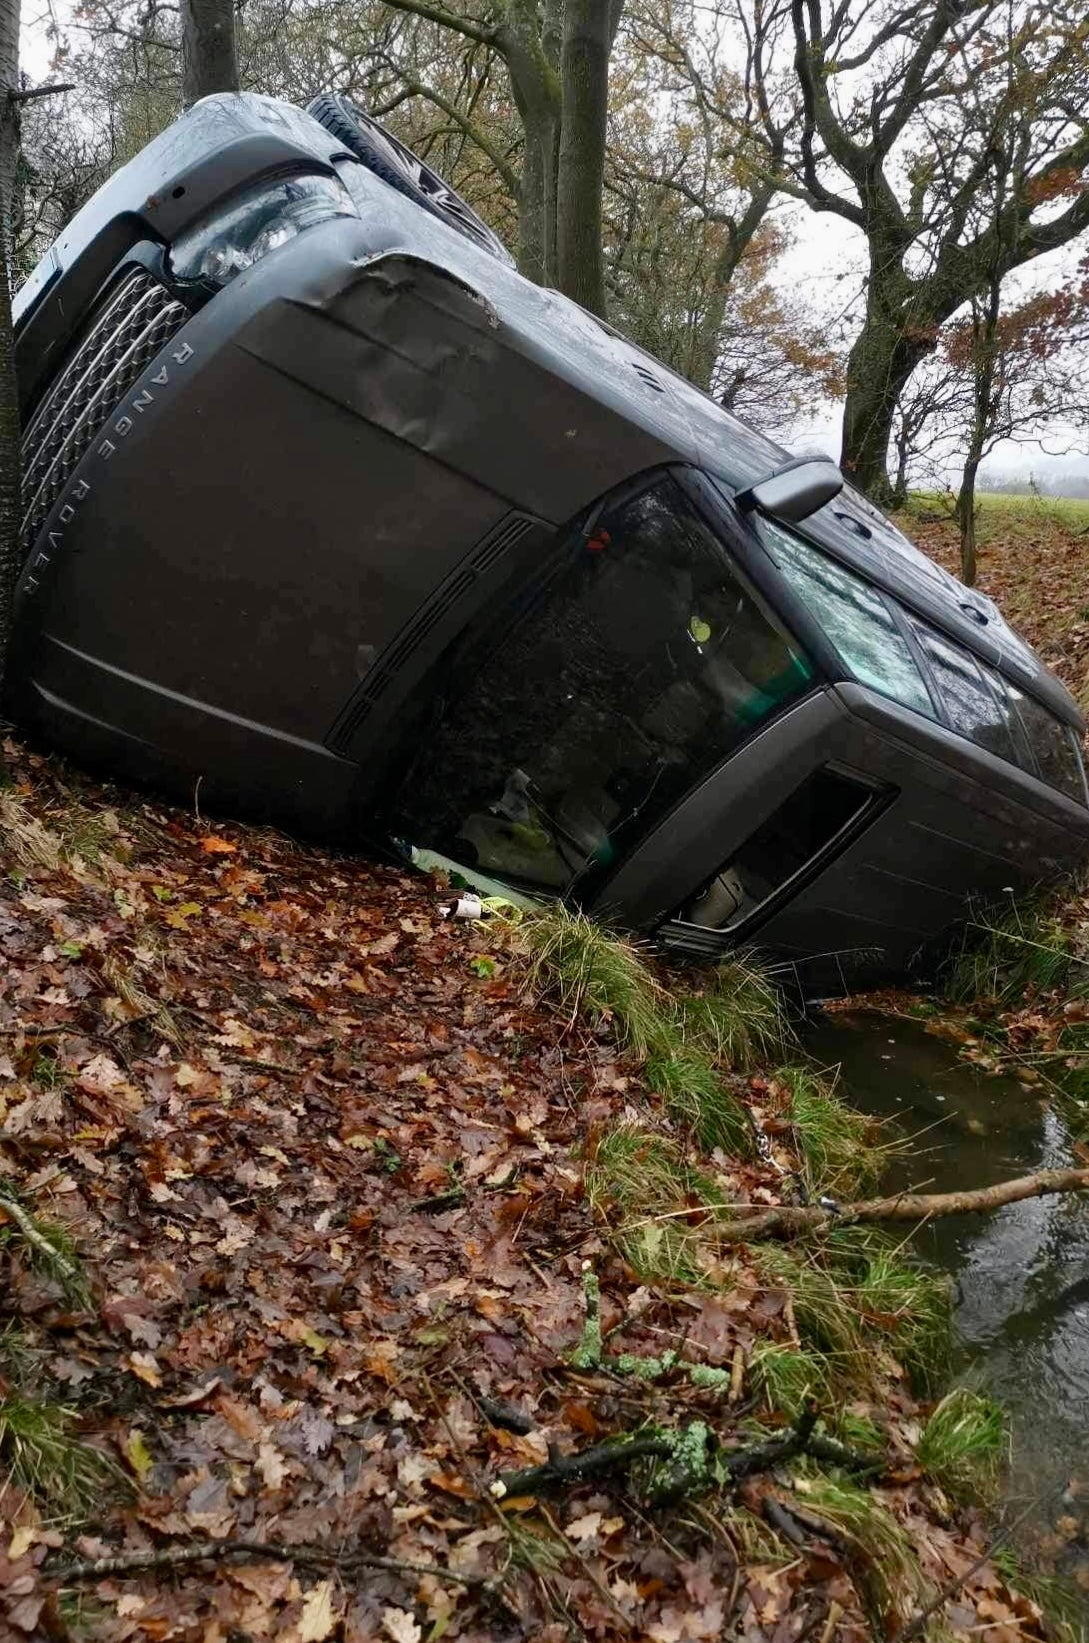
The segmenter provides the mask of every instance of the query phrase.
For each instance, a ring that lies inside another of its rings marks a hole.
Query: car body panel
[[[131,381],[84,452],[61,468],[20,582],[10,704],[20,719],[86,760],[180,793],[346,843],[386,836],[391,788],[468,633],[497,619],[575,523],[647,476],[673,472],[701,496],[723,544],[768,589],[781,582],[752,527],[738,520],[731,498],[787,461],[786,452],[567,299],[539,287],[361,167],[308,115],[267,98],[206,98],[120,171],[75,218],[16,301],[19,382],[29,411],[78,364],[81,330],[124,270],[136,270],[179,303],[177,329]],[[953,921],[967,890],[997,896],[1085,858],[1089,811],[940,726],[846,681],[832,649],[814,640],[815,689],[735,751],[583,897],[634,928],[685,935],[684,907],[750,831],[822,763],[858,772],[884,798],[741,933],[792,964],[828,950],[866,954],[872,973],[899,970]],[[986,600],[931,563],[871,506],[848,489],[797,527],[807,539],[998,668],[1079,733],[1085,727],[1074,701]],[[179,287],[170,272],[169,243],[244,185],[301,168],[339,174],[359,214],[320,222],[256,263],[213,296]]]

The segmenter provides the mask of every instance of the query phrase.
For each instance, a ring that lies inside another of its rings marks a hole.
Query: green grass
[[[744,1107],[728,1087],[727,1079],[773,1053],[780,1054],[790,1037],[780,996],[755,967],[738,958],[700,977],[699,991],[675,990],[661,981],[637,945],[602,928],[582,914],[557,907],[525,916],[515,925],[516,937],[529,956],[529,986],[540,995],[553,999],[572,1021],[586,1018],[593,1026],[608,1025],[620,1045],[644,1065],[648,1087],[661,1096],[667,1116],[688,1131],[702,1147],[746,1156],[751,1150],[751,1129]]]
[[[806,1487],[799,1491],[799,1504],[825,1522],[851,1543],[856,1554],[857,1584],[875,1623],[876,1635],[884,1635],[907,1620],[913,1609],[925,1602],[930,1593],[908,1531],[872,1493],[850,1482],[815,1472],[803,1461],[798,1467]]]
[[[875,1122],[840,1100],[828,1082],[812,1069],[800,1064],[779,1069],[774,1077],[788,1091],[789,1113],[795,1147],[801,1162],[809,1193],[826,1192],[841,1198],[879,1180],[884,1154],[874,1143]]]
[[[1089,1643],[1089,1622],[1086,1618],[1086,1596],[1062,1578],[1035,1572],[1010,1548],[1004,1547],[995,1551],[993,1560],[999,1571],[1012,1588],[1036,1603],[1043,1612],[1045,1633],[1051,1643]]]
[[[721,1205],[721,1195],[712,1181],[687,1163],[683,1151],[673,1139],[636,1124],[620,1124],[600,1137],[585,1169],[584,1187],[590,1207],[610,1222],[612,1240],[634,1270],[646,1281],[672,1281],[699,1285],[706,1281],[708,1258],[708,1223]]]
[[[742,1072],[782,1054],[790,1037],[780,996],[763,974],[751,964],[739,958],[723,963],[709,974],[699,992],[682,992],[676,998],[676,1013],[685,1041],[706,1053],[717,1065]]]
[[[944,977],[945,991],[954,1002],[990,1001],[1001,1006],[1019,1003],[1029,986],[1044,992],[1061,986],[1083,992],[1089,985],[1089,958],[1075,951],[1071,935],[1056,916],[1053,902],[1045,898],[1016,903],[1001,914],[981,914],[967,927],[961,947],[952,957]]]
[[[931,1414],[917,1447],[917,1461],[951,1496],[968,1501],[994,1498],[1008,1455],[1008,1435],[1003,1410],[991,1400],[966,1388],[957,1388],[944,1397]]]
[[[750,1373],[753,1384],[758,1389],[769,1412],[794,1419],[801,1410],[806,1397],[813,1396],[824,1408],[829,1390],[828,1364],[819,1353],[780,1343],[762,1342],[755,1347],[750,1360]]]
[[[1018,494],[981,492],[977,494],[977,541],[984,549],[993,541],[1010,542],[1011,538],[1030,537],[1044,524],[1050,524],[1067,533],[1074,534],[1089,528],[1089,499],[1048,496],[1037,492]],[[937,492],[913,492],[900,512],[907,525],[923,516],[945,511],[945,499]]]
[[[669,1018],[669,997],[635,944],[605,929],[583,914],[557,906],[526,917],[516,928],[529,953],[529,985],[537,993],[553,998],[573,1022],[584,1016],[593,1024],[608,1023],[620,1044],[641,1060],[660,1047],[663,1027]]]
[[[72,1431],[77,1417],[73,1410],[14,1392],[0,1398],[0,1460],[14,1483],[35,1501],[41,1511],[50,1517],[82,1521],[101,1503],[104,1490],[120,1483],[120,1472],[106,1455],[81,1441]]]
[[[0,1176],[0,1245],[18,1249],[26,1263],[58,1286],[72,1305],[82,1308],[89,1304],[90,1294],[88,1277],[78,1257],[73,1240],[65,1228],[39,1218],[23,1205],[10,1182]]]
[[[649,1087],[661,1096],[667,1115],[692,1133],[701,1146],[709,1150],[720,1148],[737,1156],[745,1156],[751,1151],[751,1129],[744,1109],[725,1086],[722,1076],[707,1056],[682,1044],[670,1053],[655,1052],[647,1059],[644,1076]]]
[[[791,1296],[795,1319],[803,1343],[825,1355],[833,1380],[850,1382],[857,1388],[873,1385],[883,1371],[874,1351],[879,1347],[900,1361],[916,1385],[926,1389],[940,1381],[950,1365],[953,1339],[950,1291],[947,1280],[907,1260],[887,1237],[864,1228],[833,1229],[823,1240],[805,1245],[757,1244],[750,1250],[766,1281],[786,1290]]]

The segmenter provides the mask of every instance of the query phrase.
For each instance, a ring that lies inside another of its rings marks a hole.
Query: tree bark
[[[611,10],[600,0],[566,0],[562,60],[562,123],[558,170],[557,221],[558,281],[561,291],[595,314],[605,315],[605,293],[602,233],[602,201],[607,130],[608,81],[611,40]]]
[[[728,1241],[739,1242],[762,1236],[787,1236],[827,1226],[880,1221],[922,1221],[956,1214],[985,1213],[1029,1198],[1089,1190],[1089,1169],[1046,1170],[981,1189],[945,1194],[904,1194],[839,1206],[835,1211],[818,1206],[783,1206],[716,1223],[716,1228]]]
[[[961,580],[970,587],[975,585],[977,574],[976,523],[976,482],[980,460],[973,450],[965,461],[956,504],[956,512],[960,535]]]
[[[515,103],[522,121],[525,138],[522,185],[519,207],[519,271],[540,285],[556,282],[556,175],[562,104],[558,54],[560,42],[554,4],[547,7],[543,27],[533,0],[510,0],[506,21],[496,37],[495,46],[506,62]]]
[[[922,317],[913,307],[911,285],[903,271],[902,260],[906,247],[889,243],[883,238],[871,247],[867,305],[863,326],[849,354],[840,465],[852,484],[879,503],[891,503],[892,491],[888,475],[888,453],[900,396],[916,367],[935,347],[939,326],[929,315]]]
[[[20,523],[21,505],[21,468],[20,423],[10,299],[12,259],[12,208],[18,148],[18,115],[13,93],[17,90],[20,13],[19,0],[0,0],[0,690],[3,684],[12,631],[15,589],[22,563]]]
[[[240,84],[236,39],[234,0],[181,0],[183,92],[183,100],[186,108],[205,96],[221,92],[238,92]]]

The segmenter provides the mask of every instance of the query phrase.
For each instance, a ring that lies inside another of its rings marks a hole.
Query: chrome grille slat
[[[158,352],[172,339],[188,317],[187,310],[141,268],[126,274],[105,296],[89,320],[83,338],[32,419],[23,441],[23,540],[28,552],[72,473],[107,419]]]
[[[139,273],[121,281],[100,309],[69,368],[65,370],[48,391],[23,436],[24,450],[40,443],[43,426],[56,413],[57,407],[71,386],[74,369],[78,370],[87,360],[104,331],[117,321],[118,311],[126,307],[134,294],[138,294],[144,283]]]

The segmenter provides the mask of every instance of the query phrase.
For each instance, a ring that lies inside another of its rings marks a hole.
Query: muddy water
[[[957,1324],[971,1370],[1011,1411],[1014,1441],[1012,1489],[1024,1501],[1044,1496],[1042,1517],[1053,1519],[1071,1506],[1055,1499],[1068,1479],[1076,1479],[1079,1517],[1089,1508],[1084,1480],[1089,1479],[1089,1200],[1069,1197],[1026,1201],[984,1217],[958,1217],[935,1222],[915,1236],[917,1251],[950,1272],[955,1282]],[[940,1191],[976,1188],[1041,1168],[1076,1164],[1062,1120],[1013,1078],[986,1076],[958,1058],[956,1049],[914,1022],[867,1016],[820,1018],[807,1038],[807,1049],[823,1065],[842,1068],[841,1093],[857,1107],[894,1121],[893,1130],[914,1139],[911,1161],[898,1161],[889,1172],[888,1186]]]

